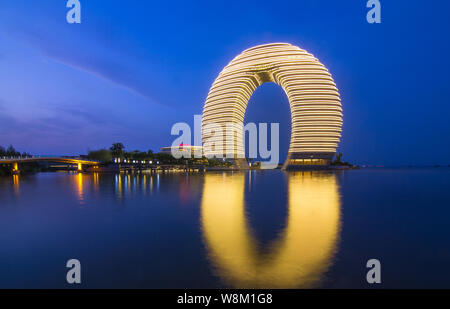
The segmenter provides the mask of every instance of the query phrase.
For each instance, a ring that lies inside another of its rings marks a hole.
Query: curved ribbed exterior
[[[302,159],[318,159],[329,161],[335,153],[341,136],[342,118],[342,111],[339,93],[330,73],[314,56],[296,46],[286,43],[273,43],[253,47],[246,50],[233,59],[222,71],[214,82],[210,90],[203,109],[202,128],[202,138],[204,143],[223,145],[214,149],[205,148],[205,155],[244,157],[244,150],[242,128],[247,104],[253,92],[262,84],[266,82],[274,82],[281,86],[286,93],[290,103],[291,113],[291,137],[288,160],[305,162]],[[212,135],[211,126],[220,125],[223,129],[228,124],[234,127],[236,131],[225,130],[221,137]],[[225,142],[227,136],[233,135],[233,146],[227,148]]]

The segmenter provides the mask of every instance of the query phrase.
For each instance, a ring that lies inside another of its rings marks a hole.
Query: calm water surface
[[[57,288],[72,287],[66,283],[66,262],[73,258],[80,259],[82,268],[82,288],[217,288],[224,287],[275,288],[304,288],[317,287],[330,288],[369,287],[365,280],[367,259],[378,258],[382,266],[382,287],[391,288],[424,287],[450,287],[450,168],[424,168],[420,169],[365,169],[334,173],[308,172],[259,171],[236,173],[134,175],[45,173],[29,176],[13,176],[0,179],[0,288]]]

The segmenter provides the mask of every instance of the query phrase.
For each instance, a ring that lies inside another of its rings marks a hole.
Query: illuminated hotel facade
[[[286,43],[273,43],[253,47],[244,51],[232,60],[221,72],[212,85],[204,105],[202,121],[202,137],[205,154],[220,157],[245,158],[243,125],[246,108],[249,100],[254,91],[262,84],[268,82],[274,82],[282,87],[288,97],[291,111],[291,137],[288,157],[285,163],[286,168],[302,165],[328,165],[336,151],[341,136],[342,120],[342,110],[339,92],[331,75],[325,67],[312,55],[296,46]],[[218,126],[232,128],[232,130],[225,130],[220,134],[215,134],[214,129]]]

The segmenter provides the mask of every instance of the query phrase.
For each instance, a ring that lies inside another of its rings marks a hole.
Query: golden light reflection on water
[[[127,174],[125,177],[126,191],[127,195],[131,194],[132,191],[131,176],[130,174]]]
[[[13,182],[14,194],[17,196],[19,196],[20,192],[20,188],[19,175],[13,175]]]
[[[120,199],[123,197],[123,190],[122,179],[122,175],[116,173],[115,178],[116,194],[119,200]]]
[[[143,175],[142,184],[142,190],[145,195],[147,191],[147,175]]]
[[[114,175],[114,184],[116,197],[120,200],[126,196],[131,196],[138,193],[145,195],[148,193],[151,195],[153,194],[153,181],[154,175],[140,174],[142,175],[119,174]]]
[[[99,174],[97,173],[93,173],[93,182],[95,191],[98,192],[99,188]]]
[[[232,286],[240,288],[284,288],[313,287],[320,283],[326,271],[332,263],[337,246],[340,223],[340,202],[336,178],[334,174],[303,172],[285,174],[288,180],[288,212],[285,228],[268,250],[263,251],[258,248],[257,241],[252,237],[245,214],[244,190],[245,182],[245,174],[205,174],[205,179],[201,209],[201,221],[203,233],[209,257],[219,276]]]
[[[77,177],[77,193],[78,199],[80,203],[84,203],[84,198],[83,177],[82,173],[78,173],[76,177]]]

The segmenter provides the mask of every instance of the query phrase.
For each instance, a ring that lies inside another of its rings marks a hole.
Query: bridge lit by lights
[[[101,162],[78,158],[60,157],[19,157],[15,158],[6,158],[0,159],[0,165],[12,165],[12,172],[15,173],[19,172],[19,164],[28,163],[36,163],[43,162],[56,163],[60,163],[69,164],[77,166],[78,171],[82,171],[82,166],[98,166]]]

